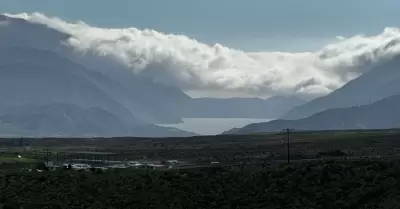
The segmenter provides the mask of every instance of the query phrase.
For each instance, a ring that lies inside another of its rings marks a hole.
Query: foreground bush
[[[231,170],[215,168],[174,171],[142,171],[124,170],[117,172],[108,171],[103,173],[95,172],[79,172],[64,170],[40,173],[16,173],[0,174],[0,204],[8,208],[91,208],[95,209],[110,208],[132,209],[145,208],[161,209],[166,208],[184,209],[197,208],[211,209],[236,208],[319,208],[323,209],[334,208],[400,208],[400,165],[396,162],[339,162],[304,164],[291,167],[283,166],[273,169]]]

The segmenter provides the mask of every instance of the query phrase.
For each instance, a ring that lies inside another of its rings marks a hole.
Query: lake
[[[252,123],[256,123],[265,122],[271,121],[271,119],[266,119],[244,118],[183,118],[183,123],[177,124],[156,124],[164,127],[172,127],[180,129],[186,131],[192,132],[203,135],[213,135],[220,134],[225,131],[229,130],[233,128],[240,128]]]

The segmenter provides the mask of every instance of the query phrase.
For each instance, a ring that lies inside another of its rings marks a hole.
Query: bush
[[[400,164],[395,162],[356,161],[330,162],[318,161],[299,164],[286,165],[265,169],[226,169],[215,167],[176,171],[172,170],[164,171],[150,170],[120,169],[118,173],[112,172],[105,172],[101,175],[97,175],[98,169],[94,172],[57,172],[35,173],[27,172],[0,174],[0,202],[7,202],[7,207],[12,208],[19,206],[30,209],[41,208],[118,208],[125,209],[129,208],[186,209],[205,208],[210,209],[247,208],[252,209],[267,208],[286,208],[290,209],[313,208],[358,208],[373,209],[389,207],[399,208],[400,186]]]
[[[102,174],[103,172],[104,171],[100,168],[96,169],[96,172],[94,173],[98,174]]]
[[[41,170],[48,171],[49,169],[45,164],[44,162],[41,162],[36,165],[36,169]]]
[[[333,151],[323,152],[318,152],[316,156],[318,158],[325,156],[334,157],[346,156],[346,153],[345,153],[340,150],[331,150]]]

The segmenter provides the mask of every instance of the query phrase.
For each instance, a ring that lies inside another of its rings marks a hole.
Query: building
[[[91,165],[87,164],[80,163],[78,164],[71,164],[71,168],[75,170],[89,170],[91,167]]]
[[[170,164],[177,164],[180,162],[177,160],[168,160],[167,163]]]

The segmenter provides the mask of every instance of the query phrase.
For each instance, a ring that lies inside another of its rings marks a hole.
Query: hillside
[[[60,67],[69,61],[69,67],[63,67],[64,70],[70,70],[71,65],[75,65],[76,71],[83,70],[86,78],[99,89],[125,109],[135,116],[137,120],[144,124],[159,123],[176,123],[181,122],[179,108],[179,104],[191,98],[177,88],[155,83],[150,78],[140,77],[136,76],[132,71],[125,66],[119,65],[114,62],[112,57],[103,56],[95,53],[80,53],[63,44],[71,35],[56,30],[43,25],[34,23],[21,19],[0,15],[0,20],[7,23],[0,28],[0,48],[5,51],[7,56],[22,61],[30,56],[19,57],[18,53],[9,54],[8,49],[13,48],[36,50],[47,53],[50,57],[43,56],[35,62],[42,66],[48,64],[46,60],[52,60],[52,57],[59,56],[56,60],[52,61],[48,68]],[[26,61],[25,65],[32,68],[32,63]]]
[[[125,122],[131,124],[140,124],[146,121],[139,121],[132,113],[97,86],[95,82],[108,83],[112,84],[112,81],[104,77],[97,77],[93,76],[94,73],[89,71],[82,67],[51,52],[25,48],[0,48],[0,57],[5,58],[0,61],[0,97],[2,100],[0,103],[0,113],[3,114],[10,108],[16,105],[26,105],[33,104],[44,105],[52,103],[65,103],[74,104],[84,108],[101,107],[111,112],[119,117]]]
[[[121,84],[98,72],[88,70],[84,67],[60,56],[54,52],[25,47],[0,48],[0,97],[0,128],[2,136],[36,136],[40,137],[49,136],[138,136],[145,137],[192,136],[196,134],[177,130],[172,130],[156,126],[151,129],[143,125],[159,122],[180,122],[179,114],[175,116],[162,113],[156,101],[147,101],[140,95],[128,90]],[[146,101],[157,105],[145,105]]]
[[[76,82],[85,79],[85,83],[89,82],[92,87],[85,89],[91,89],[100,92],[105,97],[101,103],[97,103],[99,98],[88,98],[90,104],[81,105],[86,100],[77,95],[73,103],[85,107],[93,107],[92,103],[102,104],[101,107],[120,117],[130,118],[134,125],[143,124],[172,124],[182,122],[180,117],[211,118],[277,118],[281,116],[293,107],[305,103],[296,97],[273,97],[265,100],[256,98],[243,98],[221,99],[206,98],[192,99],[178,88],[157,83],[151,76],[132,73],[132,69],[115,61],[114,57],[106,56],[90,51],[82,53],[71,48],[63,43],[73,38],[67,31],[50,28],[45,25],[31,22],[21,19],[0,15],[0,21],[6,22],[0,29],[0,48],[8,59],[13,60],[17,59],[24,60],[24,67],[18,66],[14,63],[3,63],[4,67],[11,69],[21,68],[32,71],[42,70],[46,74],[42,68],[52,69],[57,68],[64,73],[71,71],[79,77]],[[61,74],[57,74],[53,74],[51,78],[56,85],[54,88],[47,88],[52,90],[53,94],[59,90],[57,84]],[[69,89],[74,88],[76,92],[80,87],[71,87],[78,86],[70,82],[71,88],[67,84],[65,88]],[[15,101],[19,104],[24,104],[30,97],[21,96],[20,98],[27,98],[26,101]],[[23,53],[24,57],[19,56],[19,50],[32,51]],[[36,50],[41,51],[34,55],[29,55]],[[33,95],[38,100],[42,100],[41,96]],[[31,83],[39,82],[33,77]],[[86,91],[85,95],[95,95]],[[60,99],[54,102],[66,102]],[[148,66],[148,68],[155,68],[158,66]],[[68,76],[66,76],[64,82],[67,82]],[[45,99],[41,104],[47,104]],[[50,81],[43,81],[44,85]],[[52,60],[51,64],[46,62]],[[66,97],[67,101],[71,97]],[[112,100],[113,105],[109,104]]]
[[[54,103],[55,104],[39,105],[24,105],[11,108],[5,114],[0,117],[1,122],[15,128],[15,129],[25,131],[24,135],[41,137],[50,136],[111,136],[120,135],[124,136],[132,134],[132,131],[130,126],[122,121],[116,116],[109,112],[99,107],[93,107],[89,109],[82,108],[77,105]]]
[[[400,127],[400,95],[396,95],[381,100],[369,105],[365,105],[346,108],[339,108],[331,109],[312,115],[314,116],[296,120],[276,120],[265,123],[251,124],[240,129],[236,129],[225,132],[224,134],[244,134],[266,132],[278,132],[285,128],[292,128],[296,130],[335,130],[358,129],[387,129]]]
[[[400,92],[400,55],[391,60],[381,63],[359,77],[351,81],[339,89],[326,96],[313,100],[307,103],[294,108],[281,118],[283,119],[298,119],[307,117],[327,109],[336,108],[342,108],[360,105],[365,105],[396,94]]]
[[[170,128],[166,128],[153,125],[143,125],[134,127],[124,122],[118,117],[110,112],[98,107],[94,107],[86,109],[76,105],[60,103],[54,103],[43,105],[22,105],[9,108],[6,113],[0,116],[0,128],[2,137],[8,136],[25,137],[107,137],[124,136],[147,137],[183,137],[194,136],[197,134]]]
[[[184,108],[182,116],[189,118],[273,118],[278,118],[294,107],[305,103],[305,101],[295,97],[280,97],[276,96],[267,99],[253,98],[230,98],[226,99],[206,98],[197,98],[188,101]]]

